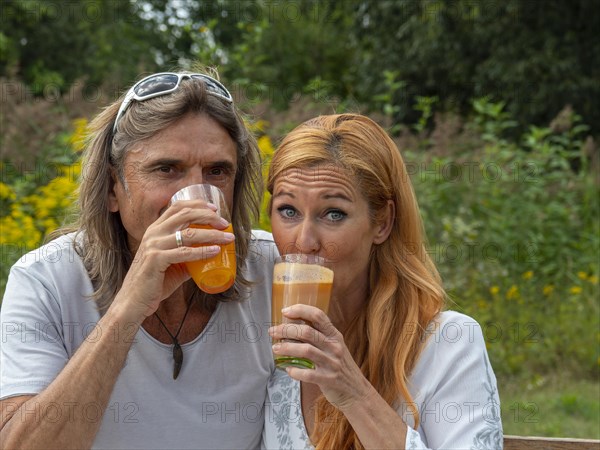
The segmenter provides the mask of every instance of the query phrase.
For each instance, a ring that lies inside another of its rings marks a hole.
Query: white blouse
[[[488,450],[503,449],[503,438],[498,390],[495,376],[489,361],[481,328],[475,320],[465,315],[450,310],[440,314],[433,323],[424,349],[409,379],[409,390],[418,409],[420,420],[418,428],[414,429],[414,420],[406,403],[399,401],[396,410],[408,426],[406,449],[483,449]],[[313,449],[305,427],[300,400],[300,382],[289,377],[285,371],[276,370],[269,381],[265,414],[265,428],[262,436],[265,449]]]

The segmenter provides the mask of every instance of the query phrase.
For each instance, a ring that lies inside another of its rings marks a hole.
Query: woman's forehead
[[[356,177],[352,172],[338,164],[330,163],[315,164],[291,167],[280,171],[275,178],[275,182],[281,181],[294,182],[322,182],[326,181],[335,183],[339,181],[346,182],[350,179],[356,182]]]
[[[308,189],[320,191],[322,196],[329,193],[333,196],[343,196],[349,199],[355,199],[360,196],[358,179],[349,171],[337,165],[327,165],[321,164],[308,167],[300,167],[280,172],[274,181],[274,196],[280,195],[283,192],[294,193],[295,191]]]

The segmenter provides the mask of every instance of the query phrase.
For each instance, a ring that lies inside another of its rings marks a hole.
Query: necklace
[[[182,366],[183,360],[183,352],[181,347],[178,341],[178,337],[181,331],[192,304],[192,301],[190,300],[183,318],[177,331],[175,335],[172,334],[156,312],[153,314],[156,316],[160,323],[171,338],[173,342],[173,347],[172,351],[174,363],[173,370],[173,379],[176,380],[180,372]]]

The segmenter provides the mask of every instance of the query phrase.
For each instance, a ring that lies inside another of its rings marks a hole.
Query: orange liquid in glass
[[[277,325],[283,323],[282,308],[296,304],[305,304],[316,307],[327,313],[332,289],[332,282],[301,282],[283,283],[274,282],[272,288],[272,317],[273,325]]]
[[[333,282],[333,272],[325,267],[285,264],[276,264],[272,292],[272,325],[278,325],[282,323],[304,323],[300,321],[295,321],[283,317],[281,309],[296,304],[304,304],[317,307],[327,314],[331,295]],[[275,366],[282,369],[286,367],[314,368],[314,363],[306,358],[278,355],[274,355]],[[302,266],[310,268],[310,272],[307,276],[308,280],[299,278],[294,272],[303,272]],[[296,336],[286,336],[283,341],[293,341]],[[286,273],[293,281],[286,280]],[[273,340],[274,344],[279,340]]]
[[[236,272],[236,264],[235,241],[227,244],[221,245],[221,252],[213,257],[206,259],[189,262],[185,263],[188,271],[199,288],[206,293],[213,294],[224,292],[232,286],[235,280]],[[212,227],[205,225],[191,225],[192,228],[207,229],[212,229]],[[233,228],[231,223],[224,231],[233,233]]]

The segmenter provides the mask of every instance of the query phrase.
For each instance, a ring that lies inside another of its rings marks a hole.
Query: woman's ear
[[[396,212],[395,207],[393,200],[388,200],[382,211],[378,214],[379,218],[377,225],[376,232],[374,239],[374,244],[380,244],[386,241],[392,230],[395,219]]]

